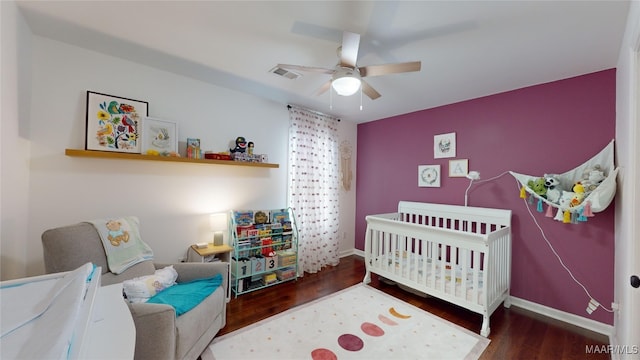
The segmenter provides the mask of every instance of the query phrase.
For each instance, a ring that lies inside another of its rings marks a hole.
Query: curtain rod
[[[342,120],[331,115],[327,114],[317,111],[302,107],[288,104],[286,109],[290,109],[295,106],[296,107],[310,112],[314,113],[318,115],[331,117],[339,122]]]

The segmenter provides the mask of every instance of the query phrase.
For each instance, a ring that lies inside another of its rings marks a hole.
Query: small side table
[[[199,248],[195,245],[191,245],[187,257],[187,262],[205,262],[206,257],[214,255],[218,257],[221,261],[229,263],[230,261],[230,252],[234,249],[230,246],[225,244],[216,246],[210,243],[209,243],[206,248]]]
[[[219,258],[221,262],[225,262],[227,265],[227,293],[226,300],[228,303],[231,299],[231,284],[230,261],[230,253],[234,249],[230,246],[225,244],[216,246],[210,243],[209,243],[206,248],[199,248],[195,245],[191,245],[188,250],[187,257],[187,262],[206,262],[205,258],[214,255]]]

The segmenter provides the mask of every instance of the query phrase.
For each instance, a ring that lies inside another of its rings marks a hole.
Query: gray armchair
[[[226,263],[194,263],[160,264],[147,261],[137,264],[118,275],[109,272],[106,255],[99,235],[94,226],[87,222],[46,230],[42,235],[45,269],[47,273],[70,271],[88,262],[102,267],[102,285],[108,285],[141,276],[154,274],[155,270],[172,264],[178,274],[177,283],[213,276],[221,272],[223,279],[223,285],[217,289],[196,307],[183,315],[176,317],[174,308],[168,305],[140,303],[134,304],[127,302],[133,318],[136,330],[135,359],[197,359],[217,333],[226,323],[226,297],[228,285],[228,267]]]

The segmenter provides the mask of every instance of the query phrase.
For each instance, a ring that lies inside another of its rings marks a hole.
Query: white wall
[[[616,199],[616,220],[615,229],[616,233],[615,276],[615,291],[614,298],[620,307],[619,313],[614,318],[614,325],[616,332],[612,340],[613,344],[635,346],[640,345],[640,311],[637,303],[640,298],[639,290],[629,287],[629,278],[633,273],[640,274],[640,263],[637,256],[640,251],[640,228],[637,223],[640,211],[640,147],[638,141],[640,137],[640,74],[640,3],[632,0],[628,17],[628,21],[617,67],[616,128],[616,151],[617,163],[620,168],[618,193]],[[623,354],[622,358],[637,357],[637,354]],[[631,295],[635,291],[635,300]]]
[[[0,5],[1,27],[1,87],[0,158],[0,276],[2,280],[26,276],[25,264],[28,217],[29,145],[29,104],[30,92],[31,36],[27,25],[14,2],[1,1]]]
[[[29,196],[29,227],[27,239],[27,273],[31,275],[42,273],[43,269],[40,234],[49,228],[95,218],[123,215],[136,215],[140,218],[142,236],[154,250],[158,261],[174,261],[183,256],[188,246],[199,241],[209,241],[212,234],[208,228],[208,213],[236,208],[273,208],[286,206],[288,113],[286,106],[111,56],[33,35],[31,123],[31,140]],[[83,149],[85,134],[85,104],[86,90],[90,90],[149,102],[149,115],[178,122],[180,138],[199,137],[204,149],[219,151],[227,149],[235,137],[243,136],[256,143],[255,152],[268,154],[269,162],[281,164],[278,169],[122,160],[78,158],[64,156],[65,147]],[[351,222],[344,225],[344,233],[354,235],[353,212],[340,217]],[[355,144],[355,125],[344,125],[344,135]],[[356,205],[350,204],[345,209],[354,209]]]

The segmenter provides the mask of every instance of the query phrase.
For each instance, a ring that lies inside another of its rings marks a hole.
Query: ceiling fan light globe
[[[353,77],[348,76],[344,76],[333,80],[331,85],[338,95],[345,96],[350,96],[356,93],[360,89],[361,83],[360,79]]]

